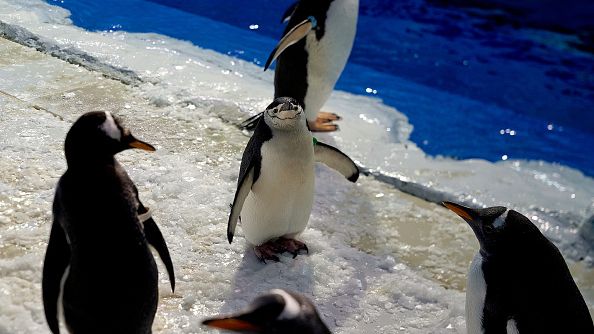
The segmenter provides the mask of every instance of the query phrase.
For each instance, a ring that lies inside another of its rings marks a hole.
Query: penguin
[[[474,209],[450,202],[443,202],[444,206],[456,213],[470,225],[479,242],[480,247],[471,264],[468,275],[466,298],[466,320],[468,334],[481,333],[594,333],[594,326],[587,306],[568,269],[567,265],[559,251],[539,230],[528,218],[516,211],[500,206],[481,209]]]
[[[123,168],[114,157],[116,153],[133,148],[149,151],[156,151],[153,146],[137,139],[108,112],[99,111],[84,114],[73,124],[66,137],[65,146],[67,170],[58,182],[53,203],[53,221],[43,266],[42,293],[45,314],[50,330],[55,334],[60,332],[58,319],[62,316],[66,327],[70,333],[150,333],[158,302],[158,283],[157,268],[149,245],[155,248],[167,268],[172,291],[176,288],[172,262],[163,235],[152,218],[150,210],[140,202],[137,189]]]
[[[319,315],[314,304],[308,298],[293,292],[279,289],[275,289],[266,294],[261,296],[254,300],[246,310],[234,315],[211,318],[203,321],[203,325],[215,328],[239,332],[271,334],[275,333],[294,334],[330,334],[331,332],[322,320]]]
[[[294,98],[282,97],[274,100],[262,114],[243,154],[237,187],[229,216],[227,232],[228,242],[232,242],[237,222],[240,218],[245,237],[253,246],[257,257],[263,262],[267,260],[280,261],[275,254],[287,251],[296,256],[301,250],[308,251],[306,244],[294,239],[306,228],[312,208],[314,191],[314,162],[321,162],[343,174],[350,181],[355,183],[359,175],[359,169],[351,159],[339,150],[316,140],[307,127],[303,109]]]
[[[334,131],[338,129],[337,125],[330,122],[340,119],[336,114],[319,112],[330,96],[338,79],[344,68],[353,46],[357,25],[359,0],[302,0],[291,6],[284,14],[282,19],[289,21],[280,41],[271,53],[265,65],[265,71],[276,60],[276,67],[274,81],[275,90],[274,98],[288,96],[296,99],[304,108],[310,130],[315,132],[322,131]]]

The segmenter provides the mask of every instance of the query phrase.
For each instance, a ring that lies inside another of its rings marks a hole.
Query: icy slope
[[[0,163],[3,170],[0,180],[2,188],[2,240],[0,268],[0,333],[46,333],[40,297],[40,270],[51,218],[50,208],[55,183],[65,167],[62,150],[63,138],[71,122],[82,112],[97,107],[121,109],[118,113],[139,137],[155,144],[159,150],[154,154],[128,151],[118,157],[138,185],[144,202],[152,208],[170,246],[178,279],[178,291],[172,296],[162,269],[161,278],[161,301],[154,332],[171,333],[207,332],[198,325],[203,316],[239,309],[256,295],[273,287],[283,286],[312,296],[329,324],[338,333],[355,333],[365,330],[387,332],[463,332],[462,294],[442,287],[422,277],[389,253],[373,255],[351,247],[352,236],[360,232],[360,213],[365,213],[370,220],[375,216],[371,209],[377,193],[385,193],[401,209],[408,209],[430,215],[437,221],[444,212],[422,209],[423,203],[370,178],[361,178],[367,184],[352,185],[327,169],[320,168],[317,200],[311,226],[302,237],[310,246],[311,254],[294,260],[287,256],[282,257],[282,263],[264,265],[257,262],[239,232],[236,243],[227,245],[224,232],[229,200],[233,195],[240,155],[247,138],[233,127],[210,115],[207,108],[190,108],[178,106],[154,107],[142,98],[130,96],[135,90],[110,80],[102,79],[82,70],[80,74],[88,84],[68,91],[44,79],[55,79],[48,74],[34,76],[48,84],[37,86],[48,94],[36,99],[2,97],[3,110],[0,127],[11,130],[0,133],[3,157]],[[64,75],[80,69],[50,58],[45,60],[47,66]],[[4,41],[1,50],[12,49],[11,53],[23,57],[35,57]],[[29,105],[41,105],[55,112],[64,120]],[[371,223],[364,231],[369,234],[380,233]],[[29,70],[15,69],[20,76]],[[36,61],[28,58],[30,68]]]

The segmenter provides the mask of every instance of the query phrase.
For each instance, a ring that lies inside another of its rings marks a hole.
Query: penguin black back
[[[300,105],[304,106],[308,86],[307,79],[307,73],[308,53],[305,46],[306,44],[306,39],[302,39],[282,53],[277,60],[274,83],[275,87],[274,97],[290,96],[297,100]],[[301,0],[295,7],[283,35],[284,36],[294,27],[311,16],[315,17],[317,21],[316,36],[318,40],[324,36],[326,16],[332,0]]]
[[[59,294],[63,293],[62,304],[66,324],[70,331],[76,333],[150,333],[158,302],[157,268],[148,244],[153,244],[163,258],[171,278],[173,271],[168,251],[161,234],[150,216],[140,221],[139,214],[144,207],[138,198],[135,186],[113,155],[127,148],[138,148],[154,151],[152,146],[136,139],[107,112],[93,112],[84,115],[73,125],[66,138],[65,147],[68,169],[58,182],[53,209],[54,220],[43,269],[43,293],[46,318],[53,333],[59,332],[56,307]]]
[[[506,328],[514,327],[521,333],[594,333],[594,326],[586,304],[570,273],[566,263],[559,251],[539,230],[529,219],[518,212],[501,207],[478,209],[467,208],[457,204],[445,202],[446,206],[466,220],[472,228],[480,242],[479,260],[479,276],[471,279],[478,280],[484,279],[486,290],[485,296],[477,296],[477,291],[467,290],[467,306],[481,304],[474,302],[469,303],[469,298],[484,298],[481,319],[467,319],[467,323],[480,323],[485,333],[494,332],[505,332]],[[469,287],[478,285],[469,278]],[[467,315],[473,312],[467,309]]]

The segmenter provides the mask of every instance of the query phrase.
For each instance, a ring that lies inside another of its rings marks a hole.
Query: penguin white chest
[[[477,253],[471,263],[468,274],[467,285],[465,310],[467,331],[468,334],[477,334],[484,333],[482,325],[483,312],[486,295],[486,283],[482,268],[483,258],[480,253]]]
[[[252,245],[260,245],[269,240],[283,236],[292,237],[300,233],[305,229],[312,209],[314,192],[314,155],[312,139],[308,132],[298,136],[285,134],[276,136],[262,145],[261,152],[262,157],[260,174],[245,201],[241,214],[241,224],[246,238]]]
[[[305,98],[305,110],[308,121],[315,119],[317,114],[329,97],[335,85],[345,66],[353,45],[356,30],[359,0],[333,0],[328,10],[325,21],[325,31],[323,37],[318,41],[315,31],[310,32],[306,39],[306,49],[308,53],[307,72],[307,80],[308,86]]]

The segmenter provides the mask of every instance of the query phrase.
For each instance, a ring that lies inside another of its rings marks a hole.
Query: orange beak
[[[447,208],[455,213],[466,221],[471,223],[474,219],[470,213],[468,212],[468,208],[461,206],[461,205],[450,202],[445,201],[441,203]]]

